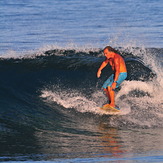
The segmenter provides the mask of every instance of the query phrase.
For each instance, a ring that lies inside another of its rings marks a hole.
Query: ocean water
[[[163,162],[163,71],[162,73],[163,65],[163,37],[163,4],[161,0],[144,0],[140,1],[128,0],[123,1],[117,0],[98,0],[94,1],[82,0],[58,0],[34,1],[30,0],[26,1],[22,0],[0,0],[0,7],[0,106],[0,162],[96,162]],[[102,50],[106,45],[110,45],[116,48],[121,55],[123,56],[127,66],[128,76],[121,86],[116,92],[116,102],[121,109],[121,114],[111,116],[97,108],[108,102],[101,88],[102,84],[112,72],[109,66],[104,69],[100,79],[95,78],[97,70],[104,58]]]

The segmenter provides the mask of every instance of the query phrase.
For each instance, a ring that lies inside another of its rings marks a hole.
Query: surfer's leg
[[[111,84],[107,86],[109,87],[107,87],[110,99],[110,105],[114,107],[115,107],[115,92],[111,87],[111,86],[113,82],[113,81],[109,83]],[[125,72],[121,72],[123,73],[119,73],[121,74],[119,75],[116,87],[117,89],[121,83],[126,79],[127,75],[127,73]]]
[[[108,92],[110,100],[110,105],[114,107],[115,107],[115,94],[114,90],[110,87],[108,87]]]
[[[111,101],[110,100],[110,94],[108,90],[109,89],[104,89],[105,92],[108,98],[110,104]]]
[[[104,91],[105,91],[109,101],[109,104],[111,102],[110,91],[108,88],[109,87],[112,85],[114,78],[114,74],[112,74],[104,83],[102,87],[103,87]]]

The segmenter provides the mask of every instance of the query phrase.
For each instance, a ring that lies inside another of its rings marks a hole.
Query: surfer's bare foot
[[[105,107],[109,107],[107,106],[111,104],[106,104],[102,106]]]

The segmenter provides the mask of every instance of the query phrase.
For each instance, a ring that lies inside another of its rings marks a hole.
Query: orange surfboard
[[[108,113],[109,114],[113,115],[116,114],[120,113],[120,109],[116,107],[116,108],[109,105],[110,104],[107,104],[103,105],[101,108],[100,106],[100,110],[102,110]]]

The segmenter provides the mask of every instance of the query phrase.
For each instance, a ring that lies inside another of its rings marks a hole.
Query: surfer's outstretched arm
[[[97,72],[97,77],[99,78],[101,74],[102,69],[105,67],[107,66],[105,65],[107,65],[109,61],[106,59],[107,60],[103,61]]]

